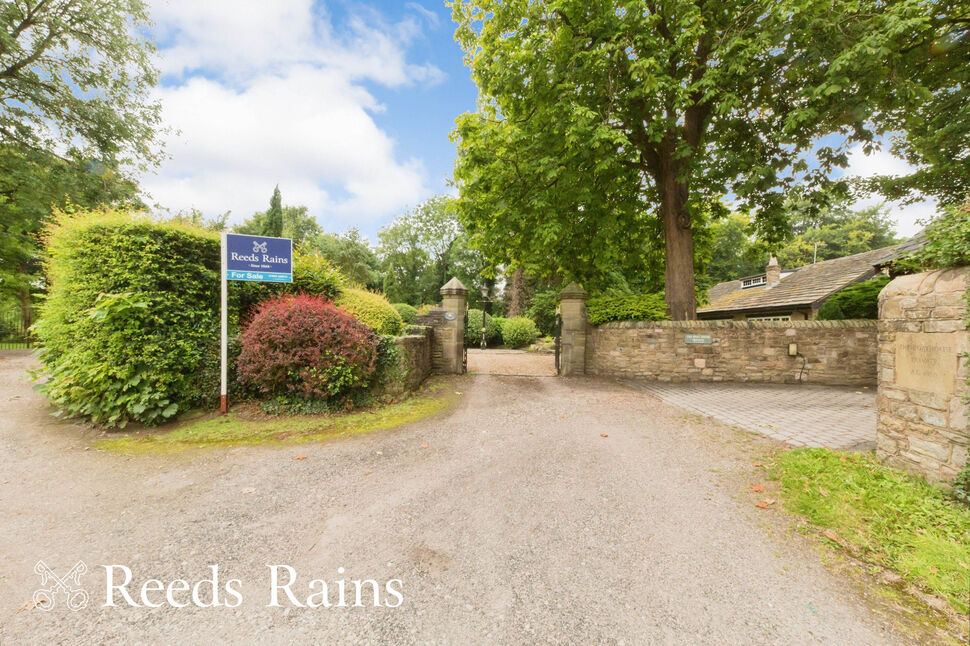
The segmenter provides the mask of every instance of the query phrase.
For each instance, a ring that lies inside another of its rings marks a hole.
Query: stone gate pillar
[[[463,356],[464,352],[464,323],[465,319],[467,290],[458,278],[454,277],[439,290],[442,296],[442,307],[444,311],[444,321],[442,326],[434,331],[440,337],[442,362],[441,369],[442,374],[462,374],[464,370]]]
[[[573,281],[560,292],[562,324],[560,342],[560,374],[564,376],[585,375],[585,352],[587,328],[588,324],[585,303],[588,293]]]

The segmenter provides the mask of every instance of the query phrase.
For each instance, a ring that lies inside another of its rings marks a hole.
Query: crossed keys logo
[[[253,241],[253,251],[254,253],[258,252],[265,253],[267,252],[267,242],[265,241],[263,242]]]
[[[35,591],[32,598],[36,607],[46,611],[53,608],[55,604],[55,594],[64,592],[68,606],[73,612],[86,607],[90,596],[80,585],[80,577],[87,572],[87,565],[82,561],[78,561],[64,577],[59,577],[42,561],[38,561],[34,568],[35,573],[41,576],[41,586],[46,586]]]

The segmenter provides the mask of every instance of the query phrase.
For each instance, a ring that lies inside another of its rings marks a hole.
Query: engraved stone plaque
[[[898,386],[922,391],[948,395],[954,392],[955,380],[961,353],[966,349],[960,332],[941,333],[909,332],[900,332],[896,334],[895,381]]]
[[[703,334],[685,334],[684,340],[686,344],[712,344],[713,340],[711,335]]]

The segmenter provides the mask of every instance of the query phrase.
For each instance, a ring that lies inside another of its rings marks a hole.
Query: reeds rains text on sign
[[[227,280],[273,282],[292,282],[292,239],[238,234],[226,234],[226,276]]]

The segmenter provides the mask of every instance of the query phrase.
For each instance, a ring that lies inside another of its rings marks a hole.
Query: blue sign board
[[[292,282],[292,239],[236,234],[226,234],[226,277],[229,281]]]

